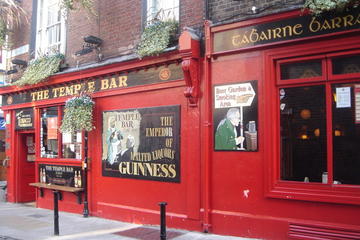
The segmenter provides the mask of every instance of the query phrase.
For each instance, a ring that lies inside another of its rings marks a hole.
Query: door
[[[17,159],[18,164],[17,175],[17,202],[28,202],[35,201],[35,188],[29,186],[29,183],[35,182],[35,161],[34,163],[35,157],[35,137],[34,133],[19,133],[18,136],[17,150],[17,154],[18,158]]]

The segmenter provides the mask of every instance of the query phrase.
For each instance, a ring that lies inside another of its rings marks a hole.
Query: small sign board
[[[75,187],[82,187],[82,174],[81,167],[79,166],[60,165],[56,165],[40,164],[39,167],[39,182],[44,183],[64,186]]]
[[[33,109],[31,108],[27,108],[25,109],[16,110],[15,113],[15,118],[16,124],[15,128],[18,130],[23,129],[33,129],[34,127],[34,120],[33,122],[34,116]]]

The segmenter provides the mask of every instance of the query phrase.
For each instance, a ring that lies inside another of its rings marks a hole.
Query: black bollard
[[[53,191],[54,197],[54,235],[58,236],[59,234],[59,222],[58,205],[58,199],[59,195],[58,197],[59,192],[57,191]]]
[[[166,240],[166,207],[167,203],[165,202],[161,202],[159,203],[160,209],[160,239],[162,240]]]

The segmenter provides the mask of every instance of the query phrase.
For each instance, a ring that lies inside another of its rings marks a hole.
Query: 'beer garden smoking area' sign
[[[257,82],[255,81],[226,85],[219,85],[214,87],[214,107],[215,139],[215,150],[229,150],[252,151],[257,151],[257,133],[256,129],[257,115]]]

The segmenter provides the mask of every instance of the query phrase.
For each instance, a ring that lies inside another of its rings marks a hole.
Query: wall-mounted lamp
[[[12,59],[12,61],[11,62],[16,65],[20,66],[22,68],[27,66],[27,62],[23,60],[19,59]]]
[[[91,52],[95,49],[97,51],[98,55],[98,59],[101,60],[102,56],[101,58],[102,54],[100,52],[100,45],[102,44],[103,40],[97,37],[89,35],[83,38],[84,42],[83,46],[81,50],[75,52],[75,56],[81,56],[87,54]]]
[[[7,71],[6,70],[6,75],[10,75],[18,72],[19,71],[15,68],[12,69]]]
[[[98,46],[100,46],[102,44],[103,40],[97,37],[89,35],[89,36],[84,37],[84,42],[89,43],[87,44],[92,44]]]

